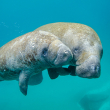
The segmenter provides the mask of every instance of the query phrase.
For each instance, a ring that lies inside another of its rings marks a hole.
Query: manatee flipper
[[[33,75],[29,78],[28,85],[37,85],[41,83],[43,79],[42,72],[39,73],[34,75]]]
[[[75,73],[76,67],[74,66],[70,66],[67,68],[62,67],[58,68],[55,68],[56,72],[60,75],[62,76],[69,75],[76,76]]]
[[[30,76],[31,72],[30,74],[30,71],[26,70],[25,70],[21,71],[21,73],[19,75],[19,83],[20,91],[25,95],[27,95],[28,83]]]
[[[56,72],[60,74],[59,75],[63,76],[68,75],[69,75],[71,71],[67,68],[59,67],[60,68],[56,68]]]
[[[60,67],[58,68],[49,68],[48,71],[49,77],[52,79],[56,79],[59,75],[63,76],[71,74],[69,75],[73,76],[77,76],[75,74],[76,67],[74,66],[70,66],[67,68]]]
[[[57,73],[56,68],[49,68],[47,69],[48,71],[49,77],[52,79],[56,79],[59,75],[59,73]]]
[[[67,68],[60,67],[58,68],[49,68],[48,71],[49,77],[52,79],[56,79],[59,75],[63,76],[68,75],[70,74],[72,70]]]
[[[76,66],[69,66],[68,69],[69,72],[70,70],[70,75],[75,76],[76,76],[75,72],[76,70]]]

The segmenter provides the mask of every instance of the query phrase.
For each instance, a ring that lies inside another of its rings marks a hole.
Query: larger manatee
[[[40,83],[42,80],[42,74],[41,72],[45,69],[49,68],[58,67],[68,64],[72,59],[72,54],[69,48],[65,45],[59,40],[58,40],[57,36],[54,35],[48,32],[42,31],[33,31],[35,32],[30,32],[26,34],[16,38],[13,40],[9,42],[0,48],[0,81],[9,80],[18,80],[19,82],[19,86],[21,91],[24,95],[28,95],[27,94],[28,83],[30,85],[34,85]],[[38,78],[41,81],[37,81]]]
[[[69,69],[64,68],[64,69],[68,70],[64,72],[63,68],[58,69],[57,67],[57,73],[56,71],[55,73],[56,69],[48,69],[48,71],[50,75],[50,77],[54,79],[54,78],[58,76],[59,75],[54,76],[56,72],[57,74],[61,73],[63,70],[64,74],[69,72],[73,75],[77,75],[84,78],[98,78],[100,75],[101,68],[100,63],[100,61],[102,57],[103,52],[102,45],[100,39],[97,34],[93,29],[88,26],[82,24],[76,23],[67,23],[60,22],[56,23],[53,23],[42,26],[35,30],[35,31],[40,30],[46,31],[51,33],[57,36],[65,45],[69,47],[72,52],[73,56],[73,59],[69,67]],[[53,74],[50,73],[54,72],[53,73]]]

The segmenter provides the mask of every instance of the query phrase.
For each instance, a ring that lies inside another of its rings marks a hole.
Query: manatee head
[[[85,29],[82,29],[82,32],[78,33],[73,37],[73,46],[69,46],[71,47],[71,49],[73,56],[72,65],[76,66],[76,73],[74,73],[78,76],[85,78],[98,78],[100,75],[101,70],[100,61],[102,57],[103,51],[102,46],[100,40],[98,36],[95,32],[94,30],[89,27],[86,26]]]
[[[49,69],[51,67],[58,67],[69,64],[69,63],[72,59],[72,53],[70,49],[64,44],[59,40],[58,39],[56,36],[48,32],[42,31],[38,31],[41,33],[39,34],[43,36],[43,38],[41,42],[39,40],[39,50],[38,48],[39,52],[38,53],[40,54],[41,62],[42,60],[44,64],[49,65]]]
[[[58,67],[69,64],[70,60],[72,60],[72,54],[69,48],[65,45],[59,40],[57,40],[53,41],[49,46],[48,49],[44,49],[43,51],[43,55],[46,61],[50,63],[52,65],[56,67]]]
[[[78,66],[76,66],[76,75],[77,75],[84,78],[98,78],[100,76],[101,68],[100,64],[100,60],[97,56],[93,55],[90,56],[90,57],[81,64]]]

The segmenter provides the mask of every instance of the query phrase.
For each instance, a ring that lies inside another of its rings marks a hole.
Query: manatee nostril
[[[99,71],[100,73],[100,67],[97,65],[91,65],[90,69],[91,67],[91,71],[92,70],[98,73]]]
[[[66,49],[64,52],[60,57],[60,59],[65,59],[68,55],[68,51]]]
[[[65,50],[64,53],[65,53],[64,56],[65,58],[68,54],[68,51]]]
[[[98,65],[96,68],[97,73],[101,72],[100,71],[100,67]]]
[[[60,59],[64,59],[63,60],[68,57],[67,56],[67,55],[63,54],[64,55],[60,55]]]
[[[92,64],[90,67],[92,75],[92,78],[98,78],[100,75],[100,67],[101,66],[97,65]]]
[[[67,50],[65,50],[63,55],[62,58],[65,59],[70,58],[69,59],[72,57],[69,58],[70,55],[70,52]]]
[[[91,65],[90,69],[91,67],[91,70],[95,70],[96,69],[95,65]]]

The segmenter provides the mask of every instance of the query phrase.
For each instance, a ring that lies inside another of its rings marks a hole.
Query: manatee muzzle
[[[69,64],[70,60],[71,61],[73,57],[71,50],[59,40],[57,40],[55,41],[49,45],[48,52],[48,56],[46,60],[51,66],[52,64],[52,68],[54,65],[54,67],[58,67]]]
[[[84,78],[98,78],[100,76],[101,68],[100,64],[100,60],[97,56],[91,55],[85,62],[78,66],[76,66],[76,75],[77,75]]]
[[[58,51],[57,54],[57,56],[54,62],[54,65],[59,66],[61,66],[69,64],[70,60],[72,60],[72,54],[69,48],[65,46],[61,46]]]

